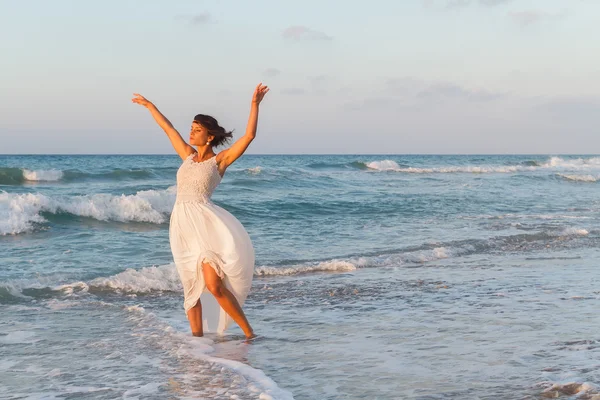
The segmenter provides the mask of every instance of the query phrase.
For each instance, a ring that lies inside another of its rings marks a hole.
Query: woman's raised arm
[[[183,159],[189,156],[191,153],[196,151],[191,146],[185,142],[180,134],[173,126],[167,118],[159,111],[155,105],[140,94],[135,93],[132,102],[139,104],[147,108],[158,125],[164,130],[177,154]]]
[[[239,139],[228,149],[221,152],[218,160],[220,165],[223,165],[223,171],[243,154],[254,139],[256,135],[260,102],[262,101],[265,95],[269,90],[269,88],[261,83],[256,88],[253,95],[250,114],[245,134]]]

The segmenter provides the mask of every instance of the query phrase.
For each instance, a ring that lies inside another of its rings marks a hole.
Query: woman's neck
[[[197,157],[196,155],[197,160],[204,160],[211,157],[215,155],[215,154],[211,146],[197,146]]]

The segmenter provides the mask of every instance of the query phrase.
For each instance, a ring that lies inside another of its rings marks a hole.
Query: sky
[[[0,154],[172,154],[171,144],[143,107],[131,103],[132,92],[140,93],[156,104],[186,139],[195,113],[211,114],[238,138],[245,130],[252,93],[259,81],[272,88],[261,105],[258,135],[247,153],[262,154],[600,154],[600,23],[600,0],[313,0],[161,1],[106,0],[99,2],[75,0],[0,0]]]

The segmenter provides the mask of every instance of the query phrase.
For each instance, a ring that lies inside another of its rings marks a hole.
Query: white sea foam
[[[249,168],[247,169],[248,173],[256,175],[257,174],[261,173],[262,169],[260,166],[255,166],[257,167]]]
[[[63,294],[68,295],[75,293],[87,292],[89,289],[89,285],[84,282],[73,282],[75,283],[66,284],[57,286],[52,289],[54,290],[63,292]]]
[[[157,393],[159,389],[164,384],[157,382],[153,382],[145,385],[138,387],[140,388],[126,390],[123,394],[123,399],[132,398],[140,398],[139,395],[143,398]]]
[[[36,196],[24,194],[23,195],[11,194],[4,192],[0,192],[0,235],[15,234],[32,230],[34,224],[45,222],[45,219],[38,214],[41,207]]]
[[[136,305],[132,305],[134,306],[126,306],[125,309],[130,312],[145,312],[145,310],[142,306]]]
[[[243,378],[234,380],[235,387],[229,388],[229,392],[237,392],[243,396],[249,392],[253,393],[255,398],[267,400],[293,400],[293,394],[281,388],[261,370],[257,369],[238,361],[211,356],[210,354],[215,352],[214,341],[205,337],[201,338],[191,337],[168,324],[151,313],[146,312],[142,307],[132,306],[125,309],[131,313],[132,318],[143,321],[142,326],[152,326],[162,331],[160,342],[165,346],[170,346],[174,348],[178,357],[189,357],[209,362],[211,373],[221,373],[226,370],[233,372]],[[199,374],[210,372],[199,368]],[[230,394],[230,398],[241,398],[234,394]]]
[[[443,259],[457,257],[474,251],[475,249],[472,245],[466,244],[462,246],[452,247],[438,247],[431,249],[427,249],[387,254],[377,256],[365,257],[360,258],[355,261],[356,265],[375,267],[387,267],[402,266],[408,264],[419,264],[431,262]]]
[[[341,272],[352,271],[358,268],[352,263],[347,261],[335,260],[330,260],[332,261],[323,262],[311,265],[300,265],[288,267],[279,267],[261,266],[255,269],[254,274],[258,276],[274,276],[293,275],[318,272]]]
[[[585,158],[569,159],[563,159],[559,157],[551,157],[547,162],[541,165],[542,167],[547,168],[553,168],[557,167],[561,168],[578,169],[600,168],[600,157]]]
[[[13,282],[2,282],[1,286],[0,284],[0,289],[6,291],[9,295],[20,298],[25,299],[29,298],[28,297],[28,296],[23,295],[21,291],[22,286]]]
[[[561,236],[587,236],[589,233],[589,231],[585,229],[570,227],[571,228],[566,228],[559,232],[554,235]]]
[[[107,221],[165,223],[174,203],[176,194],[174,188],[161,191],[153,190],[141,191],[133,195],[122,195],[98,194],[82,196],[52,197],[41,194],[19,194],[0,192],[0,235],[10,235],[34,230],[35,225],[46,222],[41,213],[65,213]]]
[[[148,293],[156,291],[182,291],[181,282],[174,264],[168,264],[159,266],[145,267],[138,270],[132,269],[128,269],[113,276],[97,278],[87,283],[90,287],[102,289],[107,289],[131,293]]]
[[[600,396],[597,395],[597,390],[596,386],[590,383],[575,382],[557,383],[547,382],[541,383],[546,386],[550,384],[552,385],[544,390],[545,397],[549,397],[572,396],[582,396],[580,395],[585,394],[594,395],[591,397],[585,397],[593,400],[600,399]]]
[[[525,165],[495,166],[491,165],[444,166],[432,168],[406,167],[401,167],[393,160],[387,160],[371,161],[364,164],[370,169],[378,171],[391,171],[403,173],[419,174],[448,173],[471,173],[475,174],[494,173],[506,173],[527,172],[536,171],[541,169],[570,170],[600,169],[600,157],[589,158],[587,159],[580,158],[576,159],[563,159],[559,157],[552,157],[547,161],[538,165],[529,166]],[[591,174],[579,179],[574,175],[560,175],[568,179],[589,181]],[[591,177],[596,181],[599,179]]]
[[[45,307],[51,310],[55,311],[59,310],[63,310],[78,306],[81,302],[70,300],[49,299],[45,304]]]
[[[261,370],[253,368],[241,362],[208,356],[204,356],[205,359],[209,361],[219,363],[240,374],[255,383],[249,386],[251,390],[255,388],[259,394],[258,397],[261,400],[293,400],[293,396],[291,392],[282,389],[270,378]]]
[[[305,265],[298,265],[282,267],[278,266],[260,266],[255,269],[255,276],[287,276],[311,273],[328,272],[346,272],[353,271],[359,268],[372,267],[378,267],[399,266],[407,264],[416,264],[454,257],[473,251],[473,246],[466,245],[462,247],[453,248],[439,247],[431,249],[405,252],[375,256],[353,258],[346,260],[333,260]]]
[[[25,180],[30,181],[57,181],[61,180],[63,176],[63,172],[59,170],[33,170],[23,169],[23,176]]]
[[[59,293],[63,296],[68,296],[85,294],[95,290],[107,290],[126,293],[147,293],[163,291],[182,291],[182,286],[174,263],[157,266],[144,267],[137,270],[129,268],[124,271],[108,277],[99,277],[86,282],[80,281],[64,284],[54,285],[46,279],[27,280],[18,282],[2,282],[0,288],[5,289],[11,296],[26,298],[21,292],[25,289],[42,289],[46,288]],[[54,310],[63,307],[69,306],[59,302],[55,303],[51,302],[45,304]],[[64,279],[64,277],[54,277],[54,281]],[[74,304],[71,299],[69,304]]]
[[[536,169],[536,167],[518,166],[451,166],[431,168],[401,167],[395,162],[391,160],[383,160],[381,161],[374,161],[366,163],[366,165],[369,169],[381,171],[390,171],[406,173],[421,174],[444,173],[512,173],[520,171],[532,171]]]
[[[565,174],[559,173],[557,175],[563,178],[571,181],[584,182],[597,182],[600,178],[592,175],[581,175]]]
[[[35,332],[29,331],[14,331],[0,337],[0,343],[7,344],[16,344],[33,343],[37,341]]]
[[[391,160],[383,160],[381,161],[373,161],[366,164],[368,168],[383,171],[393,170],[396,171],[400,169],[399,165],[395,162]]]

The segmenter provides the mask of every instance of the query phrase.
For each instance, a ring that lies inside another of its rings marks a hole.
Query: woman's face
[[[192,124],[190,134],[190,139],[189,141],[190,145],[202,146],[206,144],[209,140],[213,140],[214,136],[208,134],[207,129],[195,120]]]

